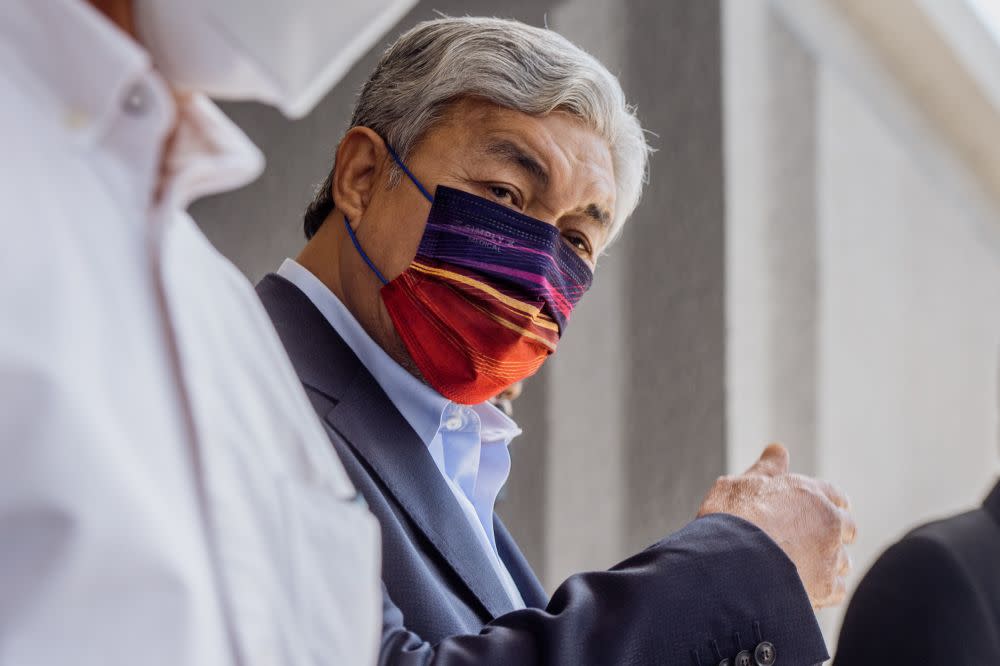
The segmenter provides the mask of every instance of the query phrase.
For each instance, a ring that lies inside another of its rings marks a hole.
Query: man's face
[[[533,117],[476,100],[463,100],[450,107],[446,118],[420,141],[407,158],[407,167],[431,194],[441,184],[492,200],[559,228],[564,239],[592,269],[607,242],[614,213],[616,191],[610,149],[606,140],[571,116],[557,111],[545,117]],[[393,162],[375,144],[376,163],[360,182],[366,193],[359,198],[356,234],[364,250],[389,281],[405,271],[416,255],[431,205],[406,177],[389,187],[387,175]],[[381,346],[406,367],[414,369],[393,327],[379,293],[381,284],[349,241],[336,243],[339,258],[339,296]],[[339,226],[339,233],[346,235],[335,220],[323,226]],[[349,175],[350,165],[343,165]]]

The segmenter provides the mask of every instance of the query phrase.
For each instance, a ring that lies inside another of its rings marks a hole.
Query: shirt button
[[[150,94],[148,89],[143,83],[134,83],[128,90],[123,101],[123,108],[126,113],[130,115],[143,115],[148,111],[150,104]]]
[[[753,661],[755,660],[749,650],[742,650],[734,657],[734,666],[754,666]]]
[[[773,666],[776,660],[776,651],[772,643],[764,641],[756,646],[754,656],[757,666]]]
[[[458,414],[451,414],[446,420],[444,425],[447,430],[452,431],[457,430],[462,427],[463,422],[461,416]]]

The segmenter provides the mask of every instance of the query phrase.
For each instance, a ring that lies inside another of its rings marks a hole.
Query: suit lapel
[[[328,396],[335,404],[326,416],[327,421],[380,480],[418,528],[491,616],[495,617],[514,609],[481,546],[471,531],[467,520],[424,444],[353,352],[309,299],[294,285],[277,275],[268,275],[257,285],[257,292],[270,316],[302,383]]]
[[[304,293],[289,281],[275,274],[269,274],[258,283],[256,291],[277,332],[301,383],[316,389],[333,400],[338,400],[345,391],[349,382],[363,367],[361,362]]]
[[[515,583],[527,607],[544,609],[548,604],[548,596],[523,554],[499,517],[494,514],[494,531],[499,555]]]
[[[495,617],[514,609],[487,556],[471,531],[467,520],[424,444],[391,402],[371,375],[362,369],[355,377],[342,398],[331,410],[327,417],[329,423],[378,477],[415,524],[490,614]]]

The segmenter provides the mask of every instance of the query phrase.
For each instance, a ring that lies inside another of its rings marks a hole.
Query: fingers
[[[838,488],[833,484],[827,481],[821,480],[815,480],[820,489],[834,505],[842,509],[850,510],[850,502],[847,496]]]
[[[838,519],[840,527],[840,540],[842,544],[854,544],[857,537],[857,524],[849,509],[850,504],[846,496],[833,485],[826,481],[814,480],[814,482],[822,494],[832,504]]]
[[[840,604],[846,599],[847,591],[846,580],[842,577],[838,576],[831,582],[829,594],[817,601],[814,601],[813,605],[815,609],[819,609]]]
[[[849,573],[853,565],[852,560],[846,548],[841,546],[838,550],[835,568],[836,576],[843,578]]]
[[[513,416],[512,400],[505,398],[496,398],[493,404],[499,408],[506,416],[511,417]]]
[[[847,595],[847,587],[845,578],[838,576],[835,581],[833,592],[831,596],[830,605],[836,605],[841,604],[845,599]]]
[[[841,604],[846,598],[847,592],[846,577],[852,566],[851,559],[844,546],[839,546],[832,570],[827,570],[825,577],[825,582],[819,589],[819,594],[811,600],[815,609]]]
[[[759,459],[747,470],[746,474],[757,474],[772,477],[788,473],[789,467],[789,455],[787,449],[781,445],[776,443],[771,443],[763,452]]]
[[[828,582],[824,587],[826,593],[818,599],[814,599],[814,607],[818,609],[840,604],[846,599],[847,593],[846,577],[851,571],[853,564],[845,544],[843,542],[837,549],[832,570],[827,570]],[[850,522],[852,533],[851,539],[853,542],[853,521],[847,513],[842,510],[838,509],[842,514],[842,522],[846,523]]]
[[[847,511],[842,509],[838,509],[841,521],[841,542],[849,545],[855,543],[857,536],[857,523],[851,514]]]
[[[791,480],[801,488],[807,489],[826,507],[825,512],[835,520],[829,523],[830,528],[839,527],[838,532],[839,540],[836,545],[845,544],[849,545],[855,543],[858,529],[856,521],[850,511],[850,502],[844,493],[831,483],[798,474],[790,474],[786,477]]]
[[[521,394],[524,383],[519,381],[509,386],[495,397],[499,400],[505,399],[509,401],[515,401]]]

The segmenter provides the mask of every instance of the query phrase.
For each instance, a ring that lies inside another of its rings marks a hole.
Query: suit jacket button
[[[773,644],[767,641],[764,641],[757,645],[754,654],[755,661],[757,666],[774,666],[776,659],[776,651]]]
[[[753,656],[749,650],[741,650],[735,657],[733,661],[734,666],[754,666],[754,661]]]
[[[717,666],[733,666],[732,661],[732,660],[728,658],[724,658],[719,662]]]

